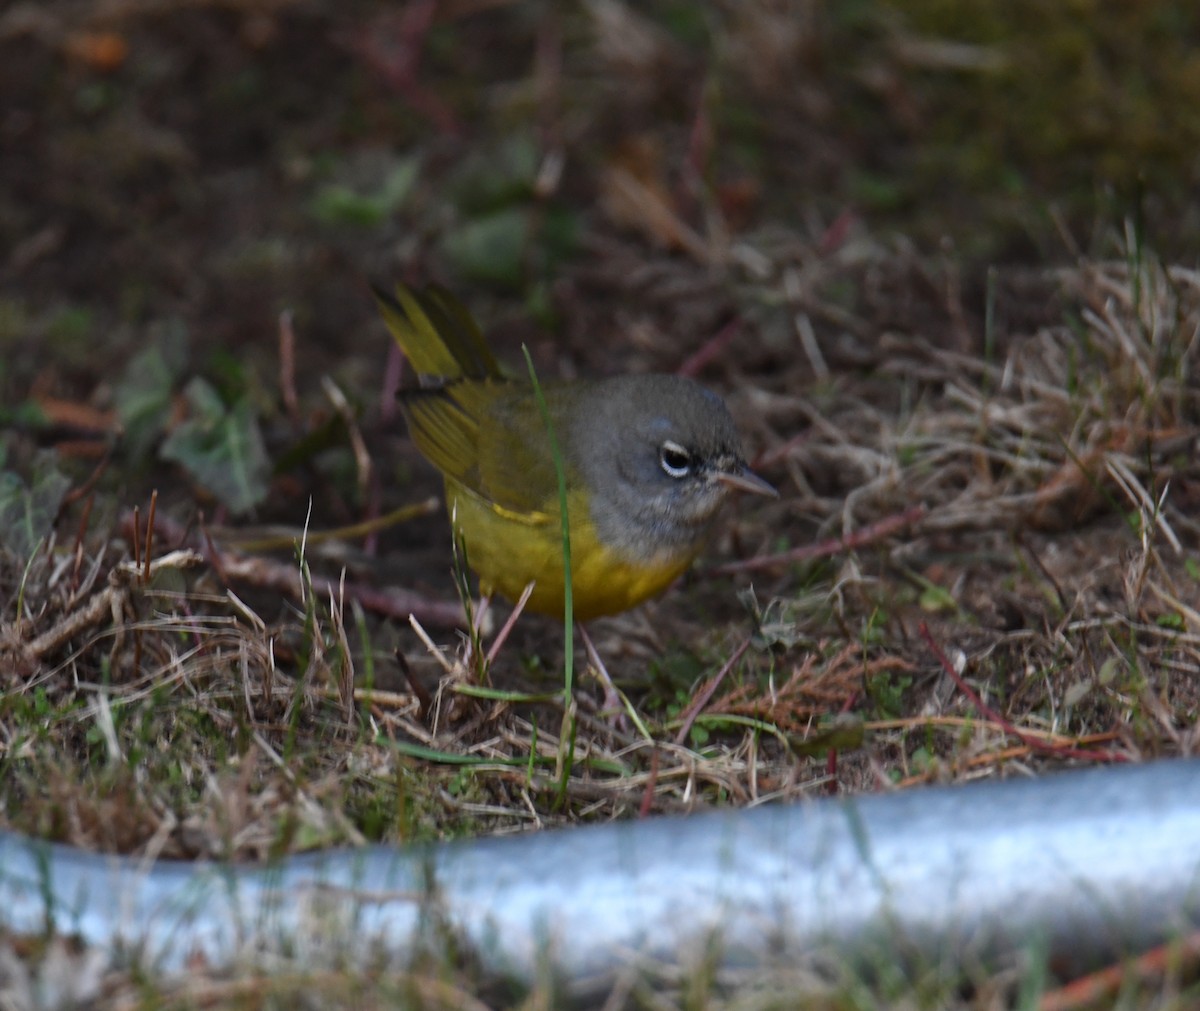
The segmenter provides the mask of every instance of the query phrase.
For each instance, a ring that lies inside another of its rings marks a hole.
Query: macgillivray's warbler
[[[566,480],[574,613],[579,621],[624,611],[665,590],[692,563],[723,501],[732,489],[773,496],[777,491],[747,468],[730,413],[721,398],[690,379],[673,375],[647,374],[540,383],[562,458]],[[526,607],[541,613],[562,613],[565,584],[558,479],[549,436],[532,384],[506,377],[467,309],[443,288],[432,286],[420,292],[398,284],[394,295],[375,289],[385,321],[422,382],[400,395],[413,443],[444,476],[448,509],[484,592],[517,600],[530,582],[535,584]]]

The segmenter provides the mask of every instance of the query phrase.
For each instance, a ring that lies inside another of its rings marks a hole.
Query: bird
[[[419,290],[399,283],[393,292],[374,286],[383,320],[419,377],[419,385],[400,391],[400,403],[415,448],[443,475],[448,512],[484,594],[516,600],[533,584],[525,608],[538,613],[563,614],[566,581],[558,459],[564,476],[574,619],[581,622],[626,611],[663,592],[693,563],[723,503],[736,491],[775,497],[778,492],[748,467],[731,414],[721,397],[690,378],[667,374],[634,374],[592,379],[528,382],[505,374],[470,312],[447,290],[435,284]]]

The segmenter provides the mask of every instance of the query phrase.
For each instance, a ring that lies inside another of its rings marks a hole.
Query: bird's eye
[[[673,478],[681,479],[689,475],[692,471],[693,461],[692,456],[685,448],[674,442],[667,440],[660,448],[660,464],[665,473]]]

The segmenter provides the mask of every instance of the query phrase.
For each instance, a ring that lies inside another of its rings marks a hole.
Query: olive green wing
[[[558,522],[558,478],[550,439],[543,416],[531,387],[514,383],[513,395],[492,405],[489,423],[481,433],[480,488],[497,507],[509,512],[524,513],[530,522]],[[555,415],[558,399],[554,392],[546,390],[551,416]],[[576,481],[576,475],[566,462],[568,487]],[[561,450],[564,433],[556,428],[556,436]]]
[[[545,429],[530,387],[504,380],[461,380],[436,389],[409,391],[401,399],[415,445],[438,469],[506,515],[532,523],[544,522],[557,515],[557,478]]]

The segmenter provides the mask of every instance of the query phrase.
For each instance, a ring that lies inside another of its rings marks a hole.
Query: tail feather
[[[415,369],[420,375],[451,379],[476,379],[499,378],[504,375],[497,361],[488,347],[478,326],[465,307],[444,288],[432,286],[418,292],[402,284],[397,284],[394,295],[374,285],[374,291],[386,324]]]

